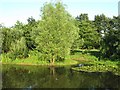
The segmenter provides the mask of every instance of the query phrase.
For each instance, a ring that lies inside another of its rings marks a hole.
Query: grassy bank
[[[99,51],[100,50],[75,50],[73,51],[72,51],[71,55],[66,58],[66,60],[62,61],[58,61],[53,64],[56,66],[61,66],[70,65],[74,65],[80,63],[78,64],[82,64],[85,66],[79,67],[73,67],[72,69],[76,71],[94,72],[112,72],[117,75],[120,75],[120,61],[115,61],[117,60],[112,61],[107,59],[99,59],[100,54]],[[2,63],[5,64],[11,64],[26,65],[52,65],[47,61],[38,60],[37,56],[33,55],[30,56],[30,57],[22,59],[18,59],[18,58],[14,60],[9,59],[5,54],[2,54]]]
[[[86,50],[76,50],[73,54],[72,56],[71,54],[71,58],[74,60],[80,61],[78,62],[84,66],[78,67],[73,67],[72,69],[76,71],[80,71],[91,72],[111,72],[117,75],[120,75],[120,68],[119,70],[120,66],[120,61],[105,59],[101,59],[103,58],[99,59],[101,57],[99,57],[100,55],[98,54],[100,54],[98,50],[88,50],[90,51]]]
[[[13,60],[9,58],[4,54],[2,54],[2,64],[11,64],[24,65],[52,65],[48,62],[50,61],[40,60],[38,60],[38,57],[33,55],[29,56],[31,57],[19,59],[17,58],[14,60]],[[66,60],[62,61],[58,61],[53,64],[56,66],[60,66],[69,65],[73,65],[78,63],[78,61],[76,61],[69,58],[71,57],[67,57]]]

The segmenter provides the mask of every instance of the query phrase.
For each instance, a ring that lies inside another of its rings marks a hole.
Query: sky
[[[18,20],[24,23],[28,23],[27,22],[28,17],[32,17],[31,16],[37,20],[41,19],[40,18],[40,12],[41,14],[40,10],[42,6],[43,8],[43,4],[46,2],[50,2],[50,1],[54,2],[56,0],[0,0],[0,24],[4,24],[3,25],[8,27],[13,26],[16,22]],[[75,17],[81,14],[82,13],[87,13],[88,15],[90,20],[93,20],[95,15],[105,14],[107,16],[111,18],[114,16],[118,16],[118,4],[119,0],[88,0],[90,1],[86,0],[62,0],[63,4],[67,5],[66,6],[66,10],[74,17]]]

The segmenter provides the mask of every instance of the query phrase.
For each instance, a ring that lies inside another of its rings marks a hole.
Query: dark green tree
[[[95,18],[94,22],[96,29],[97,27],[97,32],[98,32],[100,37],[102,37],[107,31],[110,24],[109,25],[110,18],[107,17],[103,14],[99,15],[96,15]]]
[[[9,51],[11,52],[8,53],[8,57],[12,59],[13,60],[15,60],[17,58],[24,58],[28,56],[28,48],[26,44],[26,39],[24,35],[25,27],[26,26],[22,23],[18,21],[17,21],[15,25],[10,29],[9,33],[10,35],[8,40],[5,40],[7,43],[10,39],[10,41],[9,45],[6,46],[9,46]],[[3,47],[4,49],[4,46]]]
[[[120,56],[120,28],[119,30],[120,24],[119,25],[120,19],[120,17],[112,17],[114,18],[110,20],[109,23],[109,28],[108,26],[107,31],[102,39],[102,43],[101,47],[102,45],[102,51],[101,49],[103,56],[103,57],[108,58],[114,60],[119,60]]]
[[[26,44],[29,50],[34,50],[32,49],[36,48],[35,41],[33,37],[32,39],[32,31],[35,27],[36,29],[39,21],[36,21],[33,17],[29,17],[27,20],[28,22],[29,23],[24,26],[23,36],[24,36],[26,40]]]
[[[10,28],[2,27],[0,30],[1,34],[1,38],[2,50],[3,53],[7,53],[10,49],[12,38],[11,33],[11,29]]]
[[[87,14],[81,14],[80,16],[76,18],[78,22],[79,32],[79,39],[77,41],[80,43],[78,44],[82,47],[78,47],[81,48],[87,49],[90,48],[98,48],[99,40],[99,36],[96,30],[96,28],[93,22],[89,20],[89,19]]]

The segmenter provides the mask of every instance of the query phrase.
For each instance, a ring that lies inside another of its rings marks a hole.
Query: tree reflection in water
[[[91,73],[79,72],[73,71],[69,68],[71,67],[57,67],[33,66],[19,66],[3,65],[3,74],[2,72],[3,80],[3,88],[37,88],[120,88],[119,83],[120,85],[120,76],[116,76],[111,73]]]

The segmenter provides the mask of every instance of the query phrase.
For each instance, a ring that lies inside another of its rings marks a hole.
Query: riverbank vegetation
[[[120,28],[119,30],[120,24],[120,17],[118,16],[113,16],[113,18],[108,17],[103,14],[95,16],[94,20],[89,20],[88,14],[81,14],[75,18],[72,17],[66,10],[64,4],[60,2],[55,2],[57,3],[47,3],[42,7],[41,12],[41,20],[35,20],[32,16],[27,19],[28,23],[26,24],[21,23],[23,22],[17,21],[14,26],[10,27],[6,27],[1,24],[0,27],[0,48],[2,48],[1,52],[2,62],[4,64],[19,64],[32,65],[30,64],[39,65],[70,65],[79,63],[77,61],[90,63],[95,64],[99,64],[103,65],[104,64],[115,68],[119,67],[120,61]],[[104,66],[102,67],[98,65],[95,70],[93,67],[87,68],[91,71],[98,71],[102,68],[103,70]],[[82,67],[80,68],[86,71],[86,69],[87,65],[86,67]]]
[[[99,58],[96,56],[100,56],[98,55],[100,54],[98,50],[77,50],[72,56],[71,54],[71,58],[74,60],[79,61],[79,64],[76,65],[72,67],[72,70],[86,72],[111,72],[116,75],[120,75],[120,68],[119,70],[120,66],[120,61],[112,61],[108,59],[102,58],[100,61]]]

